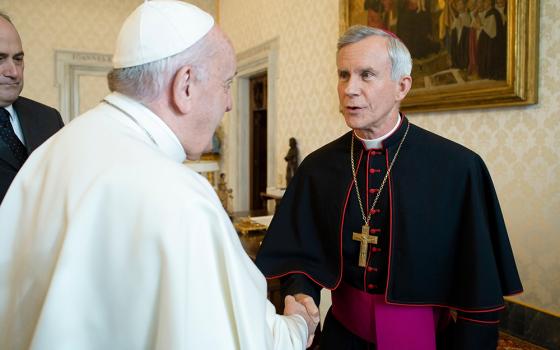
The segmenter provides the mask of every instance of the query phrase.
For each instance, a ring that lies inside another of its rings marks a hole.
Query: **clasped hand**
[[[304,318],[308,327],[308,336],[307,347],[311,346],[315,332],[320,320],[319,310],[312,297],[305,294],[298,294],[294,295],[286,295],[285,302],[284,315],[289,315],[298,314]]]

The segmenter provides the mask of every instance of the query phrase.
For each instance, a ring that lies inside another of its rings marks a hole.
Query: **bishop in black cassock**
[[[352,131],[312,153],[302,162],[278,207],[256,260],[258,266],[268,278],[281,278],[284,294],[310,294],[318,305],[321,288],[332,289],[333,305],[326,317],[320,349],[382,349],[380,338],[387,334],[377,312],[387,306],[397,308],[397,312],[412,310],[428,311],[436,337],[433,346],[411,347],[417,338],[406,339],[405,349],[495,349],[497,344],[499,312],[504,306],[503,296],[520,293],[522,289],[501,211],[490,175],[482,159],[471,150],[412,124],[402,113],[378,147],[371,148]],[[362,243],[359,239],[365,222],[362,213],[370,216],[368,227],[370,243]],[[360,250],[365,245],[365,265],[359,260]],[[401,327],[415,328],[403,317]],[[354,160],[355,177],[351,165],[352,147]]]

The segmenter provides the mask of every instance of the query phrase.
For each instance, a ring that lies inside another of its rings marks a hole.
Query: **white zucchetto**
[[[214,20],[212,16],[193,5],[177,0],[158,0],[156,1],[146,1],[135,10],[125,21],[117,38],[115,51],[113,57],[113,68],[120,68],[131,67],[155,61],[178,54],[193,45],[207,34],[213,28]]]

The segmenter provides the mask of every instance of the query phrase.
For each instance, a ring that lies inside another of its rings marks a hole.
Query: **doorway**
[[[260,193],[266,192],[267,184],[267,123],[268,116],[267,113],[267,72],[249,77],[249,97],[250,101],[249,106],[249,156],[250,210],[255,211],[262,210],[266,208]]]

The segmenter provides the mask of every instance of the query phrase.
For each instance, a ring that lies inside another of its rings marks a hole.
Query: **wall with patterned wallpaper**
[[[554,0],[541,0],[539,105],[527,107],[417,114],[409,116],[412,122],[471,148],[484,158],[492,174],[508,227],[511,240],[526,293],[511,299],[556,314],[560,314],[560,262],[557,257],[560,246],[560,129],[558,116],[560,112],[559,68],[560,64],[560,34],[555,24],[560,18],[560,3]],[[303,157],[347,130],[338,112],[336,88],[335,46],[338,34],[338,0],[304,1],[220,0],[220,23],[231,38],[237,52],[242,52],[275,38],[279,41],[277,84],[276,119],[277,185],[283,185],[285,163],[282,157],[287,153],[289,137],[296,136]],[[226,152],[229,138],[226,134]]]

